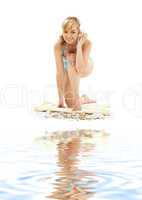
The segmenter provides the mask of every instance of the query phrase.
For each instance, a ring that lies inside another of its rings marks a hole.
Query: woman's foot
[[[80,98],[80,103],[83,104],[96,103],[96,101],[92,99],[88,99],[90,98],[88,96],[84,94],[84,96],[83,94]]]

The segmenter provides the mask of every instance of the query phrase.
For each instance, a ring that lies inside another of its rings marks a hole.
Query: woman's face
[[[77,26],[75,25],[74,25],[70,28],[67,27],[64,31],[63,29],[63,37],[66,43],[69,44],[76,44],[78,38],[79,32],[79,30]]]

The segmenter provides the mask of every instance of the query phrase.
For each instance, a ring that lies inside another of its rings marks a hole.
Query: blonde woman
[[[86,96],[88,95],[84,95],[80,98],[79,93],[80,78],[88,76],[92,72],[93,68],[93,63],[90,57],[91,43],[91,41],[87,39],[87,34],[82,32],[81,33],[79,19],[75,17],[69,17],[67,18],[66,18],[62,25],[62,34],[57,42],[55,43],[54,48],[54,52],[56,64],[57,73],[56,74],[57,85],[59,100],[58,107],[64,107],[65,103],[69,107],[73,108],[73,110],[80,110],[81,108],[81,104],[94,102],[96,101],[91,100]]]

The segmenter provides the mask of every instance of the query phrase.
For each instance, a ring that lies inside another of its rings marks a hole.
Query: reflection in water
[[[46,200],[50,199],[57,200],[92,200],[96,199],[99,200],[127,200],[125,199],[133,200],[142,199],[142,192],[141,188],[142,184],[142,160],[140,152],[142,151],[141,141],[136,137],[130,138],[130,133],[126,138],[123,136],[113,134],[108,136],[105,131],[87,130],[79,130],[75,131],[59,131],[45,134],[44,136],[36,139],[34,144],[22,146],[9,145],[9,146],[2,145],[0,149],[0,200]]]
[[[140,153],[142,149],[141,141],[137,137],[133,137],[132,142],[130,142],[130,134],[128,135],[129,141],[125,137],[121,137],[118,135],[107,135],[104,130],[99,131],[95,130],[77,130],[75,131],[66,131],[48,132],[42,137],[36,139],[35,142],[30,145],[20,146],[11,145],[7,146],[3,145],[0,149],[0,200],[46,200],[50,199],[57,200],[95,200],[93,199],[102,200],[127,200],[125,199],[133,200],[142,199],[142,192],[141,188],[142,184],[142,159]]]
[[[93,151],[95,147],[95,144],[92,144],[87,142],[82,143],[82,138],[86,139],[86,141],[90,138],[90,139],[94,137],[95,131],[89,130],[77,130],[79,131],[74,131],[68,132],[68,131],[52,133],[47,137],[57,141],[58,139],[57,149],[58,153],[58,157],[57,166],[58,164],[60,170],[55,174],[58,176],[55,183],[54,184],[54,190],[51,195],[47,196],[53,199],[72,200],[87,200],[87,199],[95,194],[95,183],[98,181],[94,172],[88,170],[84,170],[79,168],[81,158],[85,161],[87,154],[89,157],[89,152]],[[104,132],[101,133],[104,134]]]

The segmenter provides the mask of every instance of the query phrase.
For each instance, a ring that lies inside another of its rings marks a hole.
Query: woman
[[[67,105],[67,106],[73,108],[73,110],[80,110],[81,108],[81,104],[83,103],[87,103],[96,102],[92,100],[91,100],[85,95],[81,98],[80,99],[79,92],[80,78],[88,76],[92,72],[93,68],[93,63],[90,57],[89,58],[91,47],[91,41],[87,39],[87,34],[81,32],[80,27],[80,23],[77,17],[69,17],[63,22],[62,27],[62,34],[59,39],[54,46],[54,51],[57,71],[56,75],[59,101],[58,107],[64,107],[64,99]]]

